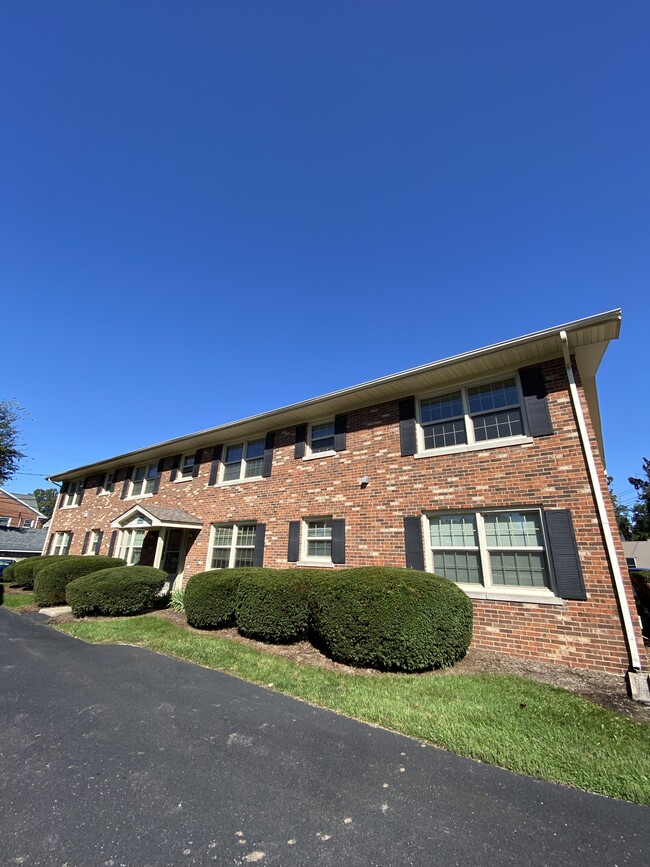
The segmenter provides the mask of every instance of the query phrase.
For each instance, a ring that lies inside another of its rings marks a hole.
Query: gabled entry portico
[[[200,519],[180,509],[155,506],[148,507],[137,503],[110,523],[113,530],[111,541],[111,553],[124,559],[128,565],[147,565],[162,569],[169,575],[169,589],[172,590],[178,578],[182,578],[186,554],[191,547],[202,527]]]

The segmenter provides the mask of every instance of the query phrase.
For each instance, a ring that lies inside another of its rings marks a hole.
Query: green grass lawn
[[[595,705],[565,691],[518,676],[474,675],[441,676],[380,674],[345,674],[297,664],[214,634],[193,634],[167,621],[152,617],[131,617],[109,621],[68,623],[57,627],[70,634],[92,642],[134,644],[238,676],[324,708],[379,725],[463,755],[524,774],[644,804],[650,804],[650,725],[639,723]]]
[[[16,609],[35,604],[33,592],[21,591],[14,592],[10,591],[5,587],[2,605],[8,608]]]

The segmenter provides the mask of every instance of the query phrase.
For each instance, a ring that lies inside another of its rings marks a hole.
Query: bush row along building
[[[473,600],[475,615],[474,646],[569,665],[616,672],[640,668],[641,637],[627,580],[624,558],[607,489],[595,375],[608,344],[620,334],[619,309],[467,353],[273,411],[110,458],[51,476],[62,484],[45,551],[52,554],[109,554],[165,569],[178,586],[200,570],[250,565],[336,568],[367,565],[390,565],[429,570],[456,582]]]

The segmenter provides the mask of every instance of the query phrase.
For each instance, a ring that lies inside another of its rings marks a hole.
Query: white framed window
[[[36,523],[34,519],[25,519],[23,522],[23,527],[26,528],[34,528]]]
[[[521,591],[550,591],[551,586],[541,512],[536,510],[489,511],[426,515],[428,569],[470,590],[482,588],[504,592]]]
[[[71,544],[73,533],[68,531],[59,531],[54,534],[51,547],[51,554],[53,555],[64,556],[68,554]]]
[[[98,556],[101,543],[102,535],[101,531],[98,529],[94,529],[90,531],[86,552],[86,555],[93,556]]]
[[[97,491],[97,495],[101,496],[105,496],[111,494],[111,488],[114,477],[114,472],[109,472],[104,474],[101,478]]]
[[[263,438],[225,446],[223,454],[223,466],[221,476],[221,482],[237,481],[245,479],[262,477],[265,447],[265,440]]]
[[[126,561],[127,565],[138,565],[140,561],[146,530],[134,529],[126,529],[122,531],[120,541],[120,557]]]
[[[461,388],[442,394],[419,399],[419,452],[428,452],[436,450],[464,450],[468,448],[481,446],[502,440],[513,441],[526,436],[521,393],[518,377],[514,375],[493,381]]]
[[[216,569],[242,567],[252,567],[254,563],[254,554],[257,525],[253,523],[232,523],[228,524],[216,524],[212,526],[209,562],[209,569]]]
[[[330,420],[309,425],[308,446],[310,455],[317,455],[334,453],[335,449],[335,425],[334,418]]]
[[[10,526],[11,524],[11,517],[7,516],[0,516],[0,526]]]
[[[70,508],[77,507],[80,505],[83,493],[83,481],[74,481],[68,483],[67,490],[63,497],[62,508]]]
[[[156,480],[158,476],[157,464],[138,466],[135,469],[130,483],[129,498],[151,496],[154,490]]]
[[[303,520],[303,543],[301,561],[315,561],[323,563],[332,563],[332,521],[331,517],[308,518]]]
[[[174,480],[176,482],[192,480],[195,464],[195,453],[182,456],[177,474]]]

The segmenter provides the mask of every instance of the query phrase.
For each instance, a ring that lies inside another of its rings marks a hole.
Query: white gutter
[[[608,517],[597,470],[573,373],[566,331],[560,331],[560,335],[568,380],[570,395],[578,426],[579,432],[600,522],[604,537],[607,554],[614,579],[615,590],[622,617],[625,638],[632,670],[637,672],[642,668],[632,622],[625,592],[625,587],[616,551],[615,543]]]

